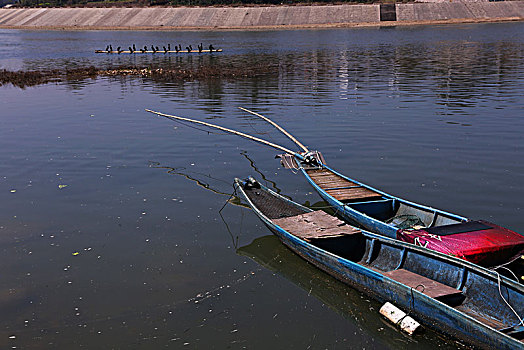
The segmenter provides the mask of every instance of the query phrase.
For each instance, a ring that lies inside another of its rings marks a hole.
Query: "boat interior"
[[[505,299],[515,303],[514,310],[524,310],[524,302],[518,291],[510,286],[502,285],[500,291],[497,278],[484,275],[462,264],[410,248],[396,242],[377,238],[373,235],[369,235],[322,211],[311,211],[264,190],[258,186],[243,186],[244,191],[255,207],[274,223],[293,235],[321,249],[388,277],[408,287],[421,292],[473,317],[478,320],[519,340],[524,340],[524,326],[519,324],[519,320],[502,299],[500,293],[504,293]]]
[[[325,168],[310,168],[305,170],[314,183],[316,184],[327,193],[347,206],[368,216],[396,227],[400,229],[417,229],[462,223],[464,221],[437,210],[433,210],[411,204],[394,197],[387,196],[340,176]]]

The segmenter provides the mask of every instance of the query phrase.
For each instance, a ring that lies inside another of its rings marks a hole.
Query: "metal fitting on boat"
[[[255,188],[259,189],[260,188],[260,184],[252,177],[250,175],[245,181],[245,188],[247,189],[251,189]]]

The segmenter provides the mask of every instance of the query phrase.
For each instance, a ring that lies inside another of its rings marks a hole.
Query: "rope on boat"
[[[404,319],[412,314],[415,309],[414,302],[415,300],[413,292],[414,290],[424,293],[424,292],[426,288],[423,284],[420,284],[415,287],[416,288],[410,287],[410,301],[409,312],[408,312],[400,319],[396,322],[396,325],[399,326]],[[419,289],[417,288],[422,287],[422,291],[417,290]]]
[[[513,271],[506,267],[508,265],[512,263],[516,260],[518,259],[518,257],[509,261],[494,267],[493,267],[489,269],[494,271],[500,268],[502,268],[510,272],[512,276],[516,279],[517,283],[521,283],[519,279]]]
[[[239,236],[236,236],[236,240],[230,228],[222,214],[222,210],[226,207],[226,205],[230,203],[231,199],[236,197],[238,198],[236,191],[236,188],[233,183],[234,191],[228,199],[224,204],[222,208],[219,210],[219,214],[222,220],[225,225],[228,232],[232,240],[233,246],[237,251],[238,247]],[[241,222],[242,224],[242,219]]]
[[[520,282],[516,274],[510,269],[506,267],[501,265],[502,266],[498,266],[497,268],[501,268],[506,270],[509,271],[509,272],[515,279],[519,284]]]
[[[234,190],[224,204],[219,211],[220,214],[224,208],[225,208],[227,204],[229,204],[231,199],[236,197],[238,198],[236,186],[235,186],[233,182],[233,186]]]
[[[498,287],[499,293],[501,297],[507,305],[516,316],[520,322],[517,324],[512,327],[514,327],[518,325],[524,325],[524,321],[509,303],[506,299],[502,294],[501,289],[501,280],[500,275],[497,271],[493,270],[497,275]]]
[[[504,269],[510,272],[512,276],[516,279],[517,283],[521,283],[520,282],[518,278],[514,272],[510,269],[505,266],[507,265],[513,262],[514,261],[509,261],[509,262],[502,264],[491,269],[497,276],[499,294],[503,300],[514,314],[515,314],[519,321],[520,322],[512,327],[514,327],[518,325],[524,325],[524,319],[521,317],[519,315],[504,297],[502,294],[501,289],[501,280],[499,272],[495,270],[500,268]]]
[[[410,314],[414,309],[414,300],[413,289],[414,291],[413,287],[410,287],[410,297],[411,295],[410,302]]]

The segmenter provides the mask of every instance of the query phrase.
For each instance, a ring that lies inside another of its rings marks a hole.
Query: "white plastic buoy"
[[[418,322],[401,310],[392,304],[387,301],[380,309],[379,313],[395,324],[399,326],[401,330],[411,335],[415,332],[415,331],[420,325]]]

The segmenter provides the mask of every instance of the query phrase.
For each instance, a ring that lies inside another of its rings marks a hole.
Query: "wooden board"
[[[367,199],[377,199],[382,197],[382,195],[365,188],[354,188],[350,189],[346,189],[328,190],[326,192],[338,200],[343,201],[349,201],[347,200],[354,201],[358,200],[361,201]]]
[[[438,282],[407,270],[401,269],[386,272],[383,274],[397,281],[421,292],[433,298],[437,298],[445,296],[453,295],[462,293],[461,291]]]
[[[372,199],[377,199],[383,196],[382,195],[348,180],[326,169],[316,169],[314,170],[308,170],[307,173],[316,184],[334,198],[341,201],[352,201]]]
[[[308,240],[315,238],[327,238],[353,234],[361,232],[359,230],[346,224],[339,219],[324,212],[319,210],[304,214],[283,218],[273,220],[274,223],[295,236]]]
[[[495,329],[503,329],[508,327],[508,325],[487,315],[482,314],[477,311],[479,310],[474,310],[471,308],[465,305],[459,305],[454,308],[458,310],[458,311],[466,314],[487,325]]]

